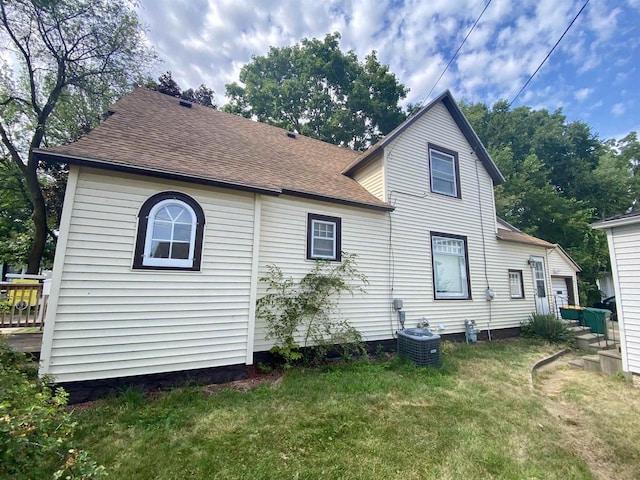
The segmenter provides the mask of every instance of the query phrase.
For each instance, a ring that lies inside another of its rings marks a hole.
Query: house
[[[300,278],[320,259],[340,262],[340,251],[357,254],[358,268],[370,281],[366,294],[341,299],[340,312],[370,342],[392,341],[399,326],[392,300],[402,298],[408,326],[425,317],[449,335],[464,332],[464,319],[475,320],[480,329],[495,336],[513,333],[532,312],[553,312],[551,257],[557,246],[526,234],[496,218],[493,188],[505,180],[447,90],[370,149],[360,153],[140,88],[115,104],[104,122],[85,137],[68,145],[36,151],[40,161],[68,163],[70,168],[54,268],[51,297],[43,339],[40,373],[50,375],[68,387],[123,380],[159,378],[179,371],[179,376],[201,374],[226,379],[240,374],[273,344],[265,338],[265,325],[255,318],[255,306],[265,287],[258,281],[270,265],[278,265],[285,274]],[[558,273],[570,279],[577,299],[576,266],[568,262]]]
[[[606,231],[610,256],[615,295],[617,317],[620,334],[620,341],[623,372],[629,372],[633,375],[634,383],[640,384],[640,238],[640,210],[612,217],[593,224],[593,228]]]

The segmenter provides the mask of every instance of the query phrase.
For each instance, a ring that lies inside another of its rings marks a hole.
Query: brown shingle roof
[[[117,102],[112,109],[114,113],[104,122],[86,136],[70,144],[35,152],[43,159],[121,170],[243,189],[315,197],[326,200],[390,210],[391,206],[372,195],[353,179],[341,173],[360,153],[300,135],[290,138],[285,130],[198,105],[182,106],[179,99],[144,89],[137,89],[133,93]]]
[[[501,228],[497,228],[497,238],[502,240],[528,244],[533,245],[549,248],[554,248],[555,244],[550,243],[546,241],[519,231],[514,231],[508,230]]]

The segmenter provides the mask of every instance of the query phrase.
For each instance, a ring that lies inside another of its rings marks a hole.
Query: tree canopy
[[[127,91],[154,55],[145,47],[143,33],[132,5],[124,0],[0,0],[0,57],[7,62],[0,72],[0,131],[2,162],[10,161],[21,174],[30,205],[32,236],[27,262],[29,273],[37,273],[50,231],[47,207],[42,185],[55,180],[55,176],[43,171],[33,153],[35,149],[69,140],[91,129],[98,121],[107,104]]]
[[[507,180],[505,184],[496,188],[496,207],[498,215],[524,231],[554,243],[560,243],[582,267],[580,286],[583,302],[590,303],[600,299],[595,282],[599,275],[610,267],[606,239],[603,234],[590,228],[589,224],[600,219],[624,212],[638,203],[638,163],[640,159],[640,145],[634,132],[620,141],[610,140],[603,143],[583,121],[567,122],[561,111],[534,110],[528,107],[509,108],[507,102],[499,101],[490,109],[484,104],[462,104],[463,111]]]
[[[213,108],[217,108],[215,101],[215,91],[203,84],[201,84],[197,89],[189,88],[185,90],[181,90],[181,88],[178,84],[172,77],[172,73],[168,71],[159,76],[157,82],[150,78],[145,81],[143,85],[148,88],[170,96],[176,97],[197,104]]]
[[[389,70],[388,66],[379,64],[375,50],[366,56],[364,62],[360,62],[354,52],[343,53],[339,46],[340,34],[334,33],[326,36],[323,41],[316,39],[303,39],[299,44],[278,48],[272,46],[266,56],[256,56],[241,69],[239,80],[244,86],[234,82],[226,85],[226,94],[230,102],[223,107],[225,111],[249,117],[328,142],[360,150],[377,141],[380,136],[389,132],[404,120],[405,115],[398,102],[406,97],[408,91]]]

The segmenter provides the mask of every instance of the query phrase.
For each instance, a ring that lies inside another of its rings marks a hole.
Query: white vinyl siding
[[[384,172],[383,157],[381,155],[370,163],[356,172],[353,178],[364,187],[367,191],[381,200],[386,201],[385,194],[385,185]]]
[[[560,277],[569,278],[573,286],[574,298],[576,304],[579,304],[579,295],[577,279],[577,274],[575,265],[571,262],[556,248],[549,252],[548,257],[549,269],[551,277]],[[554,295],[558,295],[557,294],[554,289]],[[561,300],[559,303],[564,304]]]
[[[609,248],[612,256],[612,267],[616,289],[617,314],[622,336],[622,342],[623,365],[627,371],[640,375],[640,254],[640,222],[634,224],[616,227],[612,228],[608,233]]]
[[[280,266],[284,275],[299,280],[314,267],[316,261],[307,259],[305,255],[307,214],[311,212],[341,218],[342,232],[342,251],[357,255],[356,261],[358,270],[367,276],[366,294],[344,295],[339,302],[339,315],[360,330],[365,340],[391,339],[396,328],[392,314],[388,277],[389,269],[388,237],[389,217],[386,212],[301,199],[284,195],[280,197],[262,196],[261,233],[259,263],[259,277],[266,275],[268,265]],[[257,318],[255,332],[255,351],[267,351],[273,344],[273,339],[266,339],[266,325]],[[266,294],[264,282],[259,282],[258,287],[258,298]]]
[[[48,318],[43,345],[50,345],[50,349],[43,348],[42,373],[53,375],[59,382],[118,377],[240,364],[245,364],[248,326],[254,207],[252,194],[197,187],[81,168],[73,203],[64,208],[72,208],[65,251],[55,253],[64,257],[57,298],[52,298],[54,318]],[[207,220],[204,236],[202,271],[183,271],[133,270],[132,263],[135,244],[138,211],[146,199],[160,191],[177,190],[194,198],[203,208]]]
[[[546,248],[497,240],[493,186],[492,180],[457,126],[444,105],[436,104],[385,148],[386,160],[387,191],[391,192],[391,203],[396,207],[392,214],[391,247],[393,262],[390,272],[390,283],[393,287],[393,297],[403,299],[407,325],[414,326],[425,316],[432,325],[443,324],[445,333],[464,332],[464,319],[475,320],[481,330],[517,327],[535,310],[532,275],[527,262],[529,255],[546,256]],[[438,301],[434,299],[430,236],[432,232],[463,235],[467,240],[471,300]],[[428,193],[429,160],[425,152],[427,142],[458,153],[460,198]],[[507,273],[510,269],[523,270],[525,299],[516,302],[511,299]],[[491,303],[485,300],[485,291],[488,285],[495,291],[495,298]]]

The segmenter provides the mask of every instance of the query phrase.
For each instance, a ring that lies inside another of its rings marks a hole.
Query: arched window
[[[203,210],[195,200],[187,195],[177,192],[162,192],[151,197],[142,205],[138,217],[138,229],[135,255],[133,265],[133,269],[151,269],[200,270],[203,234],[205,221]]]

